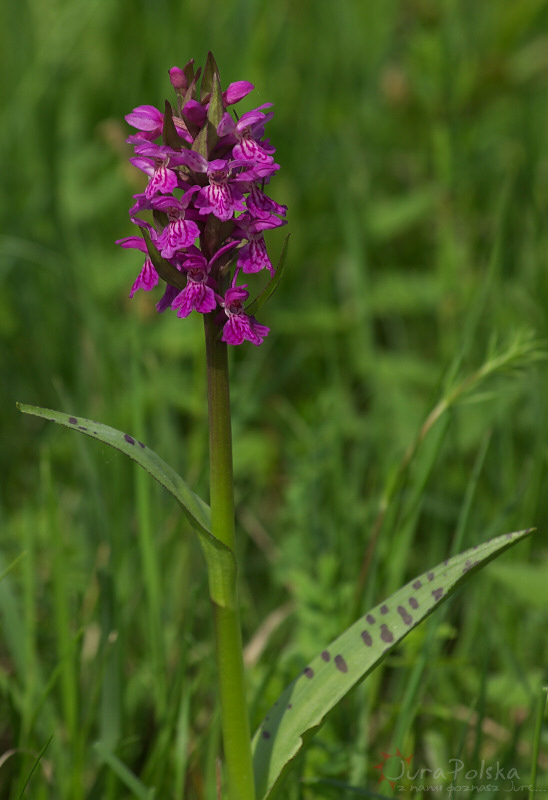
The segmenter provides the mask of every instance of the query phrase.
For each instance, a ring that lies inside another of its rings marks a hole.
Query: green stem
[[[224,583],[226,589],[220,598],[217,587],[213,606],[223,742],[229,800],[255,800],[250,733],[246,697],[241,631],[236,581],[236,567],[233,572]],[[204,315],[207,364],[209,421],[211,526],[213,535],[224,543],[235,555],[235,535],[231,427],[227,345],[220,339],[219,328],[215,323],[213,314]]]

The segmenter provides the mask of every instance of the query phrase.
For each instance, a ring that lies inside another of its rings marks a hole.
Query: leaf
[[[218,67],[211,51],[209,51],[207,55],[206,62],[204,69],[201,87],[200,102],[205,102],[213,89],[214,75],[219,76]]]
[[[322,724],[326,715],[352,688],[372,671],[396,645],[464,582],[470,574],[533,531],[529,529],[504,535],[481,544],[446,561],[412,581],[357,621],[317,656],[285,690],[263,720],[253,739],[253,757],[257,800],[265,800],[272,797],[290,768],[290,763]]]
[[[212,91],[207,114],[207,118],[208,122],[207,127],[207,158],[209,159],[217,143],[218,139],[217,128],[224,114],[224,110],[221,85],[218,71],[215,64],[215,70],[213,74],[213,82]]]
[[[178,151],[182,149],[182,144],[183,140],[179,137],[173,121],[173,111],[170,102],[165,99],[165,109],[164,114],[163,129],[162,133],[163,143],[175,150]]]
[[[207,122],[195,138],[191,149],[200,153],[204,158],[208,159],[213,150],[218,139],[217,127],[224,112],[219,72],[213,55],[209,51],[202,80],[200,101],[203,103],[209,100],[207,116]]]
[[[17,403],[20,411],[60,424],[103,442],[124,453],[143,468],[174,496],[197,533],[208,565],[211,599],[222,606],[233,605],[233,586],[236,567],[233,553],[228,547],[213,535],[210,529],[210,508],[199,496],[194,493],[180,475],[153,451],[134,437],[101,423],[53,410]]]
[[[60,424],[103,442],[126,454],[148,472],[177,499],[194,527],[211,536],[209,515],[209,507],[191,490],[183,479],[165,462],[154,452],[132,436],[106,425],[84,418],[72,416],[62,412],[21,404],[17,407],[23,412]]]

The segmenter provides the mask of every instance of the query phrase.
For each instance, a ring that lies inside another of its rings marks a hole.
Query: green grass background
[[[536,525],[537,535],[475,577],[448,607],[415,633],[331,717],[298,765],[287,798],[345,798],[391,791],[372,767],[399,747],[417,769],[450,768],[449,759],[462,759],[468,771],[497,763],[530,782],[534,720],[546,674],[548,382],[544,354],[548,337],[547,146],[548,5],[545,0],[396,0],[175,2],[171,0],[5,0],[0,11],[0,207],[1,532],[0,545],[0,800],[121,800],[143,798],[214,800],[219,736],[210,612],[202,555],[173,501],[118,453],[17,413],[16,400],[78,413],[139,435],[207,498],[207,437],[203,341],[200,319],[155,314],[156,294],[127,295],[141,264],[139,254],[117,248],[113,240],[134,233],[126,212],[142,179],[127,162],[125,114],[140,103],[160,106],[172,94],[166,71],[213,50],[224,83],[248,78],[257,89],[240,107],[275,103],[269,133],[282,168],[270,184],[275,200],[289,205],[290,246],[284,281],[259,318],[273,330],[262,347],[243,346],[232,354],[232,388],[243,611],[253,727],[296,671],[359,614],[423,569],[496,533]],[[547,787],[547,730],[542,735],[538,786]],[[283,233],[272,233],[268,244],[276,259]],[[501,788],[481,795],[501,798]]]

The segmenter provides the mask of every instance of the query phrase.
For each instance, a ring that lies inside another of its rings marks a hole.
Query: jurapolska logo
[[[390,754],[382,752],[383,760],[380,764],[374,766],[374,769],[380,770],[381,775],[379,779],[379,784],[383,784],[381,783],[386,780],[394,791],[396,781],[401,780],[405,771],[404,761],[408,766],[413,758],[413,754],[407,757],[402,754],[398,747],[395,754]],[[394,769],[399,773],[392,778],[392,771]]]
[[[379,785],[386,781],[395,792],[407,791],[416,792],[439,792],[443,790],[454,792],[469,792],[495,791],[516,792],[531,791],[533,787],[523,783],[516,768],[504,768],[497,760],[496,764],[487,764],[483,759],[477,768],[468,769],[462,759],[449,759],[446,767],[426,768],[409,768],[414,754],[405,757],[398,748],[394,754],[382,752],[383,760],[373,768],[380,771]]]

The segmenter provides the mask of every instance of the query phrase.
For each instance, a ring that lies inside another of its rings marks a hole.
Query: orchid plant
[[[119,246],[140,250],[146,258],[129,294],[151,290],[162,281],[166,288],[156,307],[159,312],[174,310],[181,319],[195,313],[203,315],[208,388],[210,468],[210,497],[208,506],[167,463],[134,436],[84,418],[22,404],[20,410],[53,421],[113,446],[133,459],[174,496],[198,536],[205,558],[214,620],[224,764],[224,790],[229,800],[265,800],[277,794],[298,753],[320,727],[329,711],[474,571],[530,533],[526,530],[508,534],[479,545],[425,572],[367,613],[318,654],[284,691],[252,736],[247,703],[237,582],[242,565],[236,561],[228,350],[247,341],[259,346],[270,331],[254,315],[272,294],[281,277],[287,238],[277,268],[272,267],[263,232],[285,225],[286,208],[268,196],[266,189],[280,166],[274,161],[274,148],[264,136],[265,124],[274,116],[267,103],[238,117],[231,108],[253,90],[252,84],[240,80],[222,90],[218,68],[210,52],[203,73],[191,61],[182,69],[174,67],[169,72],[177,103],[166,102],[164,112],[146,104],[135,109],[125,119],[137,131],[128,138],[136,152],[130,162],[149,178],[144,192],[136,195],[129,215],[139,232],[118,241]],[[266,269],[270,281],[250,302],[249,279]]]

